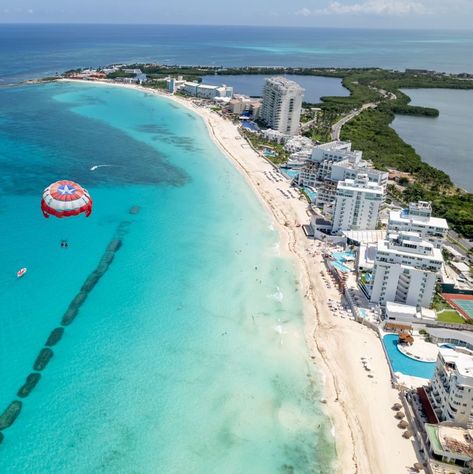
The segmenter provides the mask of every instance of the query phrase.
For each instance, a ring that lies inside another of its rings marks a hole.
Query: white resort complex
[[[263,94],[263,100],[261,112],[261,119],[267,126],[284,134],[289,135],[295,135],[299,132],[300,120],[304,91],[300,85],[283,77],[266,78]]]
[[[307,186],[316,187],[318,191],[316,205],[321,208],[332,205],[334,201],[338,182],[348,179],[355,179],[358,174],[365,174],[369,181],[373,182],[383,187],[387,184],[388,176],[387,172],[374,169],[368,162],[362,159],[362,151],[351,150],[351,142],[334,141],[324,144],[315,146],[310,157],[301,168],[298,177],[298,184],[302,186]]]
[[[393,232],[405,231],[414,232],[418,232],[424,239],[429,241],[438,248],[442,247],[448,232],[448,225],[446,220],[442,218],[432,217],[432,210],[430,202],[421,201],[413,203],[410,203],[407,209],[394,211],[391,211],[389,216],[388,231]]]
[[[464,427],[473,428],[473,353],[465,349],[454,349],[447,347],[441,347],[438,356],[436,370],[428,392],[429,398],[439,421],[444,421],[453,422]]]
[[[370,182],[366,174],[358,174],[355,179],[348,179],[338,182],[335,199],[335,206],[333,216],[333,222],[332,233],[337,233],[346,230],[372,230],[376,229],[378,218],[379,209],[384,200],[384,190],[383,186]]]
[[[371,291],[371,302],[384,305],[388,302],[394,302],[419,307],[430,307],[436,283],[443,261],[441,250],[422,238],[420,234],[412,232],[389,233],[387,238],[378,242],[373,274],[373,281]]]

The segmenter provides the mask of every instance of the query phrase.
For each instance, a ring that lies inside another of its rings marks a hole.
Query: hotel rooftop
[[[442,218],[432,217],[431,212],[432,214],[431,202],[419,201],[420,202],[410,203],[409,208],[390,212],[389,219],[391,224],[398,222],[408,224],[410,223],[415,224],[419,224],[423,226],[429,226],[444,229],[448,229],[448,225],[446,220]]]
[[[445,363],[452,367],[455,367],[459,374],[464,377],[473,377],[473,355],[466,349],[461,350],[460,348],[453,349],[445,347],[440,347],[439,351]]]

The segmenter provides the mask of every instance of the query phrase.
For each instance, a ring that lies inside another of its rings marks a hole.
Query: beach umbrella
[[[49,185],[43,192],[41,203],[41,209],[45,218],[49,218],[50,214],[59,218],[75,216],[84,213],[88,218],[92,211],[92,200],[88,192],[78,184],[69,180],[60,180]]]
[[[396,413],[395,417],[399,419],[401,419],[405,417],[405,414],[402,412],[400,411]]]
[[[402,429],[406,429],[409,425],[407,421],[403,420],[401,420],[398,424],[397,426]]]
[[[416,472],[420,472],[424,468],[423,464],[422,464],[418,462],[416,462],[413,467]]]
[[[392,407],[393,410],[398,411],[402,408],[402,405],[399,403],[395,403]]]
[[[403,437],[407,439],[413,436],[413,432],[409,430],[407,430],[403,433]]]

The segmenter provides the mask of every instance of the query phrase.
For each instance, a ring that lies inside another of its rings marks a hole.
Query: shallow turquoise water
[[[128,232],[109,270],[93,290],[59,344],[36,389],[24,401],[23,410],[0,447],[0,471],[9,473],[90,472],[242,473],[296,472],[329,472],[335,452],[327,418],[321,412],[318,377],[310,363],[304,339],[302,305],[292,264],[277,254],[278,238],[270,219],[241,176],[211,143],[202,120],[169,102],[136,91],[74,84],[52,84],[0,90],[2,105],[0,117],[0,256],[1,331],[0,336],[0,411],[14,398],[51,330],[58,325],[67,306],[98,261],[120,222],[129,221]],[[90,219],[43,219],[39,209],[40,192],[50,182],[66,176],[86,186],[94,198],[94,211]],[[14,275],[21,266],[28,266],[28,274],[19,281]],[[141,207],[140,213],[132,216],[128,211],[134,204]],[[70,242],[67,251],[58,245],[64,237]],[[90,171],[92,165],[113,165]]]
[[[423,378],[427,379],[431,379],[435,371],[436,363],[434,362],[424,362],[415,360],[402,354],[397,347],[397,343],[399,338],[397,334],[388,334],[383,337],[383,342],[389,357],[392,368],[394,372],[399,372],[405,375]]]

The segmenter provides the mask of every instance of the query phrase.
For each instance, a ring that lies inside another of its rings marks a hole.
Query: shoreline
[[[375,474],[379,473],[396,474],[409,471],[407,467],[417,461],[411,441],[403,439],[390,406],[399,401],[398,393],[391,385],[390,372],[379,337],[371,330],[357,323],[333,315],[328,306],[328,298],[340,301],[340,296],[336,288],[325,288],[320,273],[326,274],[324,264],[314,241],[307,238],[300,226],[308,221],[306,198],[285,198],[281,191],[291,189],[287,180],[277,183],[266,179],[265,172],[274,172],[274,167],[256,153],[239,133],[235,125],[209,109],[197,106],[189,99],[134,85],[110,83],[100,81],[61,80],[57,82],[78,82],[90,85],[97,84],[126,88],[168,99],[195,113],[203,119],[212,140],[228,160],[239,170],[276,223],[281,245],[281,251],[294,262],[304,299],[305,336],[311,359],[321,376],[326,407],[324,411],[332,423],[336,447],[335,471],[340,473]],[[361,364],[361,357],[368,358],[375,378],[369,379]]]

